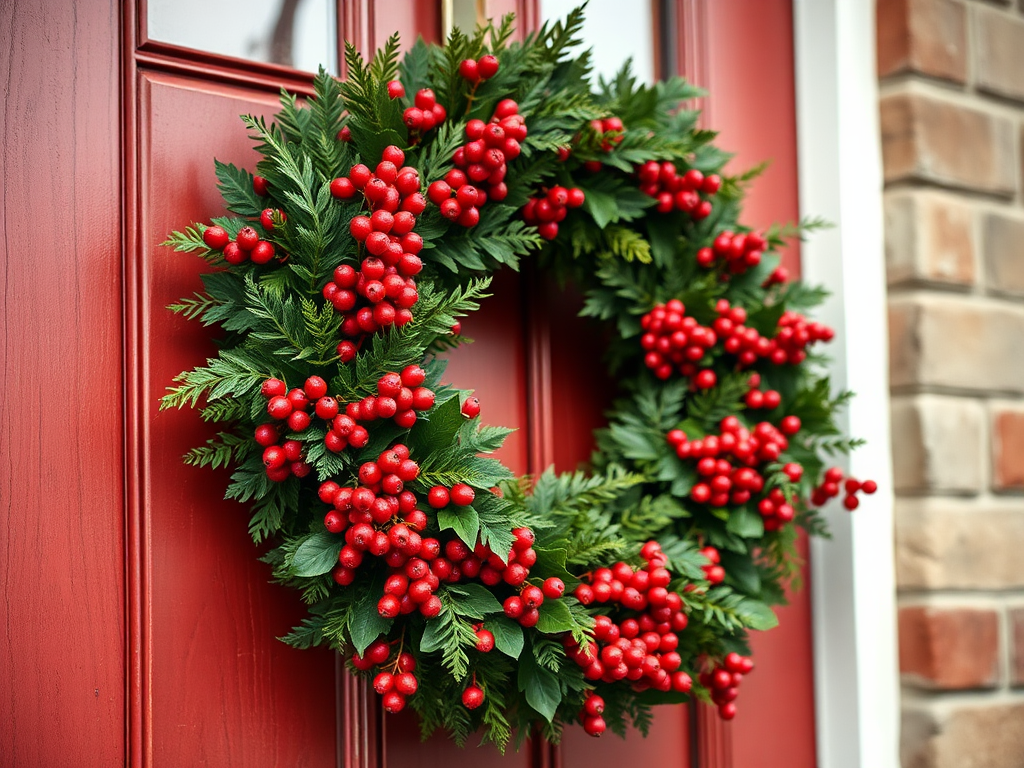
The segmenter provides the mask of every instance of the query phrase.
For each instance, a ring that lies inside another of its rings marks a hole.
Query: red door
[[[25,39],[4,47],[25,61],[22,102],[33,133],[15,133],[12,145],[34,151],[35,163],[4,153],[5,191],[14,180],[39,194],[6,195],[5,382],[31,398],[1,401],[8,429],[0,439],[12,471],[0,507],[11,536],[2,581],[17,608],[8,613],[8,652],[0,655],[0,680],[11,681],[0,714],[0,760],[2,765],[116,764],[124,753],[132,766],[212,765],[392,766],[396,768],[459,764],[467,758],[441,737],[421,746],[412,717],[382,718],[376,700],[325,651],[296,651],[277,641],[303,613],[293,593],[271,584],[246,531],[247,512],[233,502],[219,501],[227,478],[181,465],[180,455],[206,436],[194,412],[158,412],[157,404],[171,378],[213,348],[206,331],[167,312],[164,306],[198,287],[199,261],[155,246],[173,229],[220,212],[211,158],[251,167],[256,159],[237,115],[274,113],[279,87],[308,93],[309,78],[283,67],[248,62],[181,48],[147,37],[145,0],[124,3],[122,29],[114,3],[41,20],[22,2],[4,4],[3,30],[25,28]],[[595,340],[567,302],[536,300],[548,288],[540,275],[499,275],[494,296],[463,328],[480,342],[456,352],[448,376],[478,391],[488,421],[518,428],[501,456],[517,472],[572,468],[588,456],[605,401],[579,402],[560,385],[601,358]],[[747,219],[756,226],[797,217],[789,1],[678,2],[674,42],[699,83],[712,86],[711,125],[723,130],[722,146],[739,149],[741,166],[772,156],[776,164],[757,188]],[[660,709],[649,739],[591,739],[571,728],[559,750],[537,742],[500,762],[518,766],[613,766],[627,761],[709,766],[812,766],[814,759],[809,613],[806,591],[784,613],[782,627],[754,641],[760,671],[745,685],[741,717],[726,729],[701,714],[698,739],[690,739],[691,714],[685,706]],[[338,38],[356,40],[365,51],[398,27],[409,42],[416,31],[436,40],[440,30],[440,4],[412,0],[338,2]],[[75,392],[78,430],[68,446],[67,412],[43,408],[37,397],[56,379]],[[57,497],[66,524],[38,535],[30,520],[55,504],[48,476],[74,478],[73,493]],[[489,14],[517,10],[526,30],[537,24],[538,5],[527,0],[490,1]],[[42,235],[21,223],[49,209],[53,226]],[[31,89],[59,104],[55,117],[37,112]],[[69,665],[61,632],[64,624],[79,627]],[[66,54],[39,64],[32,58],[40,42]],[[40,349],[51,362],[29,364],[28,349]],[[51,168],[53,183],[44,189],[37,178],[41,167]],[[120,99],[115,73],[119,46],[123,71]],[[7,304],[11,284],[19,293],[14,313]],[[11,335],[11,317],[32,334]],[[15,443],[17,434],[39,435],[39,442]],[[20,259],[41,246],[47,258]],[[769,28],[773,45],[754,45]],[[70,103],[64,85],[75,82]]]

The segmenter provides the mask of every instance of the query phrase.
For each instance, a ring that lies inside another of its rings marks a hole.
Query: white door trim
[[[800,206],[802,216],[824,216],[835,228],[815,234],[802,246],[803,276],[808,282],[826,285],[833,294],[817,316],[835,328],[833,382],[836,389],[850,389],[857,393],[844,419],[848,432],[869,442],[849,459],[849,471],[856,477],[877,479],[880,490],[851,515],[834,502],[826,514],[834,539],[812,541],[811,556],[818,758],[820,768],[899,768],[899,709],[889,414],[886,287],[882,217],[882,176],[875,53],[875,3],[861,0],[793,0],[794,15]]]

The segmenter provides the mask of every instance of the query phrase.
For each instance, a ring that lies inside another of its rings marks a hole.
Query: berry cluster
[[[268,400],[267,412],[277,422],[286,422],[288,429],[293,432],[302,432],[309,426],[311,418],[307,412],[310,403],[327,392],[327,384],[318,377],[311,377],[304,388],[288,389],[286,383],[276,378],[267,379],[261,386],[261,394]],[[254,435],[257,444],[264,448],[263,460],[268,478],[275,482],[282,482],[292,475],[302,478],[309,474],[311,467],[304,460],[301,443],[295,440],[288,440],[278,444],[281,432],[278,425],[269,423],[257,426]],[[321,392],[312,398],[309,392]]]
[[[449,488],[439,485],[433,486],[428,492],[428,503],[432,508],[440,510],[446,508],[450,503],[459,506],[470,506],[475,499],[475,491],[468,485],[464,483],[457,483]]]
[[[609,683],[627,679],[638,692],[651,688],[661,691],[689,692],[692,682],[689,675],[679,669],[683,661],[677,650],[679,639],[677,633],[686,628],[688,619],[682,608],[682,597],[668,588],[672,576],[666,567],[667,561],[657,542],[649,541],[640,550],[646,565],[638,569],[624,562],[617,563],[611,568],[601,568],[588,575],[573,593],[582,604],[608,604],[621,613],[618,621],[603,613],[596,616],[593,641],[582,647],[570,636],[564,641],[568,656],[581,667],[587,680]],[[588,717],[600,717],[597,707],[604,702],[596,702],[592,714],[584,706],[584,726]],[[604,730],[594,721],[594,730]]]
[[[709,562],[701,567],[706,579],[710,584],[714,585],[722,583],[725,578],[725,572],[724,568],[721,564],[721,557],[718,549],[709,545],[702,548],[700,552]]]
[[[744,397],[744,402],[747,408],[753,410],[773,410],[781,405],[781,395],[778,391],[770,389],[761,391],[761,375],[753,372],[748,379],[748,390]],[[785,417],[781,426],[784,432],[790,435],[789,429],[795,423],[791,420],[796,419],[797,428],[792,433],[798,430],[799,424],[797,417]]]
[[[507,171],[507,163],[520,155],[522,141],[526,138],[528,130],[524,119],[518,113],[518,104],[510,99],[503,99],[497,105],[489,123],[475,118],[467,122],[465,129],[467,143],[456,149],[453,155],[453,162],[456,167],[447,173],[443,180],[434,181],[428,188],[428,198],[439,206],[442,216],[465,227],[475,226],[479,221],[479,210],[488,200],[499,201],[506,199],[508,189],[504,181]]]
[[[496,75],[500,66],[499,60],[495,56],[488,54],[476,60],[470,59],[466,59],[461,62],[459,66],[459,73],[461,77],[474,84],[474,89],[477,84],[484,80],[488,80]]]
[[[766,485],[763,473],[767,465],[776,462],[789,445],[787,435],[795,434],[800,428],[799,418],[792,416],[784,417],[782,430],[763,420],[751,430],[744,427],[736,416],[726,416],[720,423],[721,434],[690,440],[682,430],[676,429],[667,433],[666,440],[680,459],[695,461],[699,480],[690,490],[690,497],[694,502],[719,507],[744,504],[763,491]],[[773,489],[767,496],[759,500],[759,510],[765,519],[765,528],[772,530],[793,519],[794,511],[778,489]],[[795,482],[799,478],[803,470],[798,464],[786,464],[783,471]]]
[[[837,497],[842,489],[845,493],[843,504],[847,510],[854,511],[859,505],[859,500],[856,495],[859,491],[869,495],[874,494],[877,490],[877,483],[873,480],[859,481],[852,477],[847,477],[844,483],[844,474],[840,468],[832,467],[825,471],[822,483],[812,491],[811,502],[816,506],[822,506],[827,503],[829,499]]]
[[[810,321],[798,313],[791,311],[785,311],[779,320],[777,332],[773,341],[778,351],[786,356],[785,362],[794,365],[801,363],[806,357],[806,347],[811,343],[819,341],[830,342],[834,337],[834,329],[814,321]],[[776,362],[775,349],[771,361]],[[777,359],[782,359],[780,354]]]
[[[383,558],[389,569],[383,595],[378,602],[378,613],[386,619],[418,610],[427,619],[440,613],[441,603],[434,593],[440,584],[439,576],[431,572],[429,562],[439,556],[442,548],[438,539],[420,537],[428,522],[426,514],[417,508],[418,499],[413,492],[405,489],[405,484],[413,481],[419,476],[419,465],[409,457],[408,446],[397,444],[379,454],[377,461],[364,462],[358,469],[359,485],[353,488],[326,481],[319,488],[319,499],[333,507],[324,517],[324,526],[331,533],[345,535],[345,543],[339,552],[339,564],[331,571],[335,582],[343,586],[351,584],[366,555]]]
[[[716,174],[705,175],[697,169],[690,169],[680,175],[673,163],[650,160],[638,167],[637,174],[642,192],[658,200],[657,209],[661,214],[677,210],[687,213],[695,222],[704,219],[712,212],[712,204],[709,200],[701,198],[701,193],[709,197],[715,195],[721,187],[722,182],[721,177]]]
[[[534,627],[539,619],[539,609],[546,599],[560,599],[564,593],[565,586],[563,581],[556,577],[550,577],[544,581],[540,587],[528,584],[524,586],[519,595],[510,596],[504,602],[503,607],[505,615],[515,620],[525,627]]]
[[[330,451],[337,453],[349,446],[360,448],[366,444],[368,437],[366,429],[357,423],[391,418],[400,428],[409,429],[415,424],[418,411],[426,411],[434,406],[435,393],[422,385],[426,377],[425,371],[419,366],[409,365],[401,373],[389,372],[379,378],[377,384],[377,396],[369,395],[356,402],[346,404],[344,413],[335,412],[330,418],[331,428],[325,437],[325,444]]]
[[[589,735],[596,737],[600,736],[605,732],[607,725],[602,716],[605,708],[605,703],[603,698],[592,691],[588,691],[581,711],[580,716],[585,732]]]
[[[420,89],[414,97],[414,106],[405,109],[403,116],[403,121],[409,130],[410,136],[410,141],[414,144],[420,141],[423,134],[441,124],[446,119],[447,115],[445,108],[436,102],[435,93],[430,89]],[[404,85],[399,93],[398,88],[389,84],[389,96],[392,92],[399,94],[390,98],[399,98],[405,94]],[[394,83],[398,81],[390,81]]]
[[[727,274],[740,274],[759,264],[764,251],[768,244],[764,236],[757,232],[741,233],[734,233],[730,231],[724,231],[715,238],[711,247],[703,247],[696,253],[696,262],[700,267],[710,268],[723,263]]]
[[[695,318],[685,315],[685,305],[677,299],[671,299],[665,304],[656,306],[641,318],[641,327],[644,332],[640,339],[641,346],[646,352],[644,359],[645,365],[653,370],[659,379],[668,379],[675,369],[682,375],[693,377],[694,385],[700,389],[709,389],[717,384],[717,377],[712,369],[698,366],[706,354],[717,343],[718,338],[713,328],[701,326]]]
[[[415,675],[416,661],[411,653],[399,650],[391,662],[391,644],[383,640],[376,640],[367,647],[363,655],[353,654],[352,663],[357,670],[369,672],[376,666],[381,670],[373,678],[373,688],[381,695],[384,709],[390,713],[397,713],[405,707],[407,697],[415,694],[418,689],[418,681]]]
[[[809,320],[797,312],[787,311],[780,316],[775,336],[771,338],[764,337],[754,328],[746,326],[747,314],[744,308],[731,305],[724,297],[716,302],[715,309],[718,316],[709,327],[703,326],[693,317],[685,315],[685,305],[676,298],[656,306],[641,318],[641,347],[645,350],[644,363],[659,379],[668,379],[674,371],[692,379],[693,386],[700,390],[716,386],[717,377],[705,356],[720,342],[723,350],[736,358],[736,368],[743,369],[763,359],[775,365],[800,364],[805,358],[807,345],[819,341],[830,341],[834,335],[832,328]],[[775,391],[759,392],[760,378],[756,373],[752,378],[746,404],[753,409],[778,407],[782,397]]]
[[[597,136],[602,151],[607,153],[612,151],[614,147],[623,141],[625,128],[622,119],[614,115],[603,119],[595,119],[590,122],[590,128]],[[591,172],[598,172],[603,168],[603,162],[596,160],[591,160],[584,163],[584,168]],[[559,148],[559,161],[567,159],[570,153],[568,148]]]
[[[347,264],[339,265],[334,272],[334,279],[323,287],[323,296],[345,317],[341,330],[348,339],[339,344],[338,353],[343,362],[351,361],[365,336],[391,325],[403,326],[412,319],[411,307],[419,300],[414,278],[422,269],[422,262],[418,255],[423,246],[423,239],[413,231],[417,216],[425,209],[426,201],[421,193],[418,170],[402,166],[406,155],[394,145],[384,148],[382,159],[373,172],[363,164],[352,165],[348,176],[334,179],[330,184],[331,193],[336,199],[347,200],[361,193],[370,215],[357,215],[350,220],[349,229],[352,236],[369,255],[362,260],[359,271]]]
[[[721,665],[700,674],[699,679],[701,684],[710,691],[712,700],[717,705],[719,716],[726,721],[734,718],[737,710],[734,702],[738,695],[738,688],[744,675],[748,674],[754,670],[753,660],[731,651],[724,659]]]
[[[559,228],[558,224],[564,219],[569,208],[577,208],[583,205],[585,198],[584,192],[578,188],[568,188],[561,186],[555,186],[535,197],[529,198],[522,210],[523,219],[528,224],[537,228],[539,234],[546,240],[552,240],[557,236]]]
[[[726,352],[736,356],[739,368],[747,367],[764,358],[774,365],[798,364],[806,358],[806,348],[809,344],[820,341],[829,342],[834,336],[834,331],[829,327],[817,322],[809,321],[803,316],[793,311],[784,312],[778,322],[775,336],[770,339],[759,334],[757,330],[744,325],[747,315],[743,308],[731,306],[727,299],[718,299],[715,309],[719,316],[712,325],[723,341],[723,347]],[[751,406],[756,407],[776,407],[772,406]]]
[[[203,235],[204,242],[210,249],[221,251],[225,261],[232,265],[239,265],[251,260],[254,264],[263,265],[274,259],[276,252],[272,243],[262,239],[256,229],[250,226],[246,226],[240,229],[233,242],[224,227],[214,225],[205,228]]]

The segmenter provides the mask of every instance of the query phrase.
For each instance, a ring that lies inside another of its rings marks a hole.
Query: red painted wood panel
[[[0,147],[0,248],[3,276],[0,343],[0,460],[0,592],[4,594],[0,642],[0,766],[116,765],[124,759],[124,654],[122,450],[121,303],[117,3],[101,0],[84,5],[0,2],[0,51],[3,57],[3,143]]]
[[[704,3],[708,105],[707,126],[720,132],[716,143],[736,155],[729,166],[733,173],[770,159],[768,170],[753,182],[745,207],[744,223],[757,227],[799,220],[793,44],[791,0],[721,0]],[[805,567],[803,590],[790,595],[790,605],[777,609],[781,625],[772,631],[751,633],[757,672],[745,678],[738,704],[739,715],[727,728],[731,733],[731,764],[739,768],[805,768],[816,764],[812,640],[809,571]],[[792,276],[800,276],[799,245],[795,243],[784,251],[784,261]],[[800,556],[807,557],[806,542],[801,539]]]
[[[277,641],[304,613],[295,592],[269,583],[270,572],[246,533],[248,512],[241,504],[221,500],[229,474],[183,466],[180,455],[213,432],[190,410],[158,412],[158,400],[177,371],[194,366],[214,350],[207,329],[174,316],[163,307],[199,288],[200,260],[157,246],[171,230],[223,212],[213,173],[212,157],[250,167],[257,159],[238,116],[242,112],[272,113],[277,105],[274,96],[157,73],[140,74],[139,154],[140,172],[138,283],[142,354],[133,364],[142,384],[143,434],[143,619],[148,643],[143,643],[145,686],[150,690],[152,761],[155,766],[200,765],[218,766],[335,765],[336,751],[335,662],[328,650],[298,651]]]
[[[375,49],[382,47],[394,32],[400,33],[403,50],[408,50],[415,42],[418,36],[422,36],[428,42],[439,43],[442,37],[441,20],[441,4],[439,0],[371,0],[373,8],[373,41]]]
[[[745,205],[744,223],[754,227],[766,227],[773,223],[794,222],[799,219],[793,41],[791,0],[702,0],[706,16],[704,41],[707,71],[706,87],[711,91],[706,101],[705,126],[720,132],[715,144],[737,155],[727,168],[736,174],[768,160],[769,168],[752,183]],[[799,276],[799,246],[795,244],[784,253],[784,262],[792,275]]]

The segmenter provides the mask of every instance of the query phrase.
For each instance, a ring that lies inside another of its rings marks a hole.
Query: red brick
[[[1024,407],[1005,407],[995,406],[992,422],[992,453],[993,487],[997,490],[1024,490]]]
[[[921,292],[890,299],[890,380],[893,387],[942,387],[985,392],[1003,391],[1016,393],[1024,390],[1024,356],[1021,352],[1024,335],[1024,307],[1008,302],[975,299],[946,293],[927,293]]]
[[[901,768],[1024,768],[1024,703],[994,704],[987,705],[965,705],[929,710],[904,710],[903,726],[901,736]]]
[[[999,590],[1024,588],[1024,568],[1021,554],[1024,550],[1024,511],[1016,500],[990,498],[975,502],[960,498],[934,497],[930,498],[896,498],[895,533],[897,584],[901,590],[956,590],[960,589]]]
[[[878,73],[880,77],[906,72],[914,72],[962,83],[966,77],[966,12],[963,5],[947,0],[880,0],[876,6],[877,54]]]
[[[1009,98],[1024,100],[1024,20],[1016,19],[1006,13],[978,7],[974,12],[975,18],[975,80],[979,89]]]
[[[891,402],[891,418],[893,453],[893,482],[897,492],[931,491],[976,493],[982,491],[985,481],[982,460],[984,448],[983,427],[985,419],[981,404],[971,398],[920,395],[912,397],[894,397]]]
[[[879,104],[885,182],[924,181],[1010,197],[1015,191],[1015,127],[1008,118],[969,107],[944,98],[938,98],[918,90],[907,90],[884,97]]]
[[[973,231],[974,213],[972,206],[950,195],[921,190],[899,190],[885,193],[885,246],[888,283],[893,286],[923,282],[937,283],[949,286],[970,286],[976,281],[975,248]]]
[[[993,687],[998,683],[999,621],[996,611],[965,608],[943,608],[918,606],[901,608],[898,616],[900,670],[905,682],[931,689],[964,689]]]
[[[1021,258],[1021,245],[1024,241],[1024,216],[1008,216],[1001,213],[991,213],[982,218],[982,252],[984,260],[985,283],[990,290],[1024,296],[1024,258]]]
[[[1012,654],[1011,683],[1015,686],[1024,686],[1024,606],[1011,609],[1008,613],[1011,629]]]

